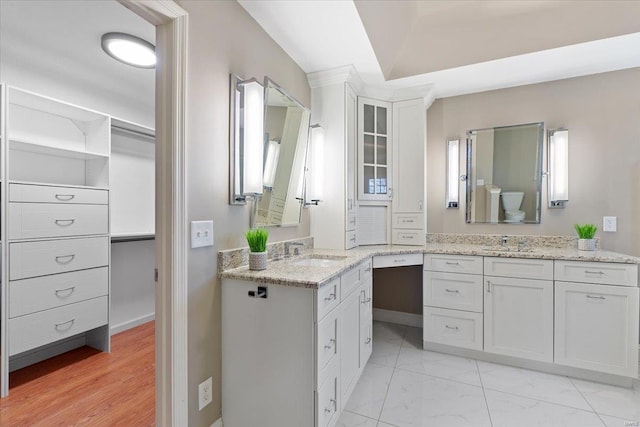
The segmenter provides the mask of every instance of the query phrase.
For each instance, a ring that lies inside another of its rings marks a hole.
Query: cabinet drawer
[[[460,273],[477,274],[483,274],[483,256],[477,256],[453,255],[441,254],[424,254],[424,270],[446,272]]]
[[[346,233],[345,238],[345,249],[349,249],[353,248],[357,246],[357,242],[356,231],[350,231]]]
[[[341,275],[341,300],[343,300],[355,290],[359,285],[361,281],[362,277],[362,271],[359,265],[353,269]]]
[[[9,243],[9,279],[14,280],[97,267],[107,266],[109,262],[109,237],[96,237],[94,238],[86,238],[13,243]]]
[[[340,277],[331,280],[316,291],[316,318],[318,322],[328,313],[340,303]]]
[[[555,280],[574,282],[583,282],[599,284],[607,284],[638,287],[638,266],[635,264],[630,264],[595,262],[559,261],[555,261]]]
[[[392,229],[392,244],[402,245],[406,245],[423,246],[426,240],[425,233],[423,229],[414,230],[404,229]]]
[[[108,267],[99,268],[13,281],[9,282],[9,314],[11,318],[49,309],[94,298],[108,294]]]
[[[392,228],[405,229],[424,229],[424,213],[399,213],[392,215]]]
[[[639,292],[638,288],[592,284],[585,284],[562,282],[555,282],[555,363],[570,366],[636,378],[638,374],[638,300]]]
[[[396,267],[401,266],[422,265],[423,261],[423,254],[400,254],[398,255],[389,255],[375,256],[373,259],[373,267],[377,268]]]
[[[108,321],[108,296],[101,297],[19,317],[9,320],[9,354],[13,355],[65,338],[105,325]]]
[[[372,283],[367,283],[362,285],[360,289],[360,319],[367,319],[372,318]]]
[[[349,231],[355,231],[357,228],[357,214],[355,213],[349,213],[347,216],[346,230]]]
[[[36,203],[9,203],[9,216],[8,231],[9,239],[62,237],[84,235],[107,234],[109,225],[108,205],[98,205],[80,204],[72,205]]]
[[[9,184],[9,202],[16,202],[52,203],[73,204],[101,204],[106,205],[109,201],[109,194],[107,190],[76,188],[72,187],[48,186],[24,184]]]
[[[424,340],[431,342],[466,348],[478,350],[482,350],[483,346],[483,318],[481,313],[475,313],[437,308],[429,307],[424,307]]]
[[[484,276],[494,276],[532,279],[553,280],[553,260],[532,259],[514,258],[492,257],[484,257]]]
[[[316,410],[317,422],[315,425],[319,427],[325,427],[335,424],[340,412],[339,389],[339,364],[337,360],[331,364],[327,378],[320,385],[316,394]]]
[[[317,341],[318,382],[321,382],[325,377],[326,370],[330,363],[339,358],[338,352],[342,345],[339,341],[339,317],[340,310],[334,310],[318,323]]]
[[[424,272],[424,283],[423,299],[424,305],[434,307],[445,308],[477,312],[481,313],[483,306],[483,277],[480,275],[476,275],[452,273],[432,272]]]

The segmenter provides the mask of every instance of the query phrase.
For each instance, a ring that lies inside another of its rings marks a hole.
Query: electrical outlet
[[[212,402],[212,378],[210,377],[199,384],[199,391],[198,395],[199,399],[199,410],[202,410],[206,406]]]
[[[213,221],[191,221],[191,248],[196,248],[208,246],[213,246]]]
[[[613,216],[604,216],[603,219],[603,231],[606,232],[616,232],[617,230],[617,217]]]

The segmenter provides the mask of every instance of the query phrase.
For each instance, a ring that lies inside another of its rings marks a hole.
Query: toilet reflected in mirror
[[[526,215],[524,211],[520,210],[524,197],[524,192],[516,191],[510,191],[508,192],[502,192],[501,195],[502,203],[505,216],[504,222],[509,223],[523,223]]]

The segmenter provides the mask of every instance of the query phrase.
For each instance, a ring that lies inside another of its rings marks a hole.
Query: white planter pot
[[[254,271],[265,270],[267,267],[267,251],[263,252],[249,252],[249,269]]]
[[[579,239],[578,242],[578,249],[584,251],[595,251],[596,247],[596,243],[595,239]]]

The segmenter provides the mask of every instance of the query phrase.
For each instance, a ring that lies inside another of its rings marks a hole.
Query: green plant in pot
[[[595,236],[597,230],[597,226],[593,224],[586,224],[582,225],[576,224],[574,226],[579,238],[578,243],[578,249],[586,251],[594,251],[596,247],[594,236]]]
[[[250,249],[249,258],[249,270],[265,270],[267,267],[267,241],[269,233],[268,230],[257,228],[246,231],[245,235]]]

